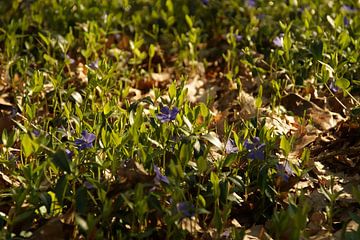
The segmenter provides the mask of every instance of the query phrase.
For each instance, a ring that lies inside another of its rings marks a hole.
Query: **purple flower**
[[[243,38],[243,36],[239,34],[235,34],[235,38],[237,42],[240,42]]]
[[[10,118],[15,118],[18,112],[18,108],[16,107],[11,107],[10,112],[11,110]]]
[[[247,3],[249,7],[255,7],[256,5],[256,1],[254,0],[248,0]]]
[[[234,141],[234,140],[229,138],[226,144],[225,149],[226,153],[229,154],[233,153],[237,153],[239,150]]]
[[[67,54],[66,56],[65,54],[65,61],[69,63],[71,65],[75,63],[75,60],[72,58]]]
[[[290,176],[294,176],[295,175],[288,162],[284,162],[286,163],[280,164],[281,163],[276,164],[277,174],[277,176],[280,176],[283,180],[287,182],[289,180]]]
[[[162,107],[160,111],[162,113],[158,114],[157,113],[157,118],[159,119],[161,123],[163,123],[175,120],[178,113],[179,113],[179,109],[176,107],[170,110],[169,107],[165,106],[166,107]]]
[[[85,180],[84,185],[88,190],[93,189],[96,187],[90,183],[91,182],[86,181]]]
[[[71,150],[67,149],[65,149],[65,152],[67,156],[69,161],[71,161],[74,154]]]
[[[201,0],[204,5],[208,5],[209,4],[209,0]]]
[[[181,203],[177,203],[176,208],[179,213],[184,217],[191,217],[195,215],[195,209],[193,204],[189,202],[179,202]]]
[[[284,34],[280,34],[280,35],[274,38],[273,43],[276,47],[282,48],[283,46],[283,38]]]
[[[355,8],[348,5],[343,5],[342,8],[344,11],[349,12],[356,12],[356,9]]]
[[[265,144],[260,142],[260,138],[256,137],[250,142],[247,138],[244,143],[244,146],[249,152],[247,156],[249,159],[256,160],[264,160],[265,158]]]
[[[349,19],[345,16],[344,15],[343,22],[345,27],[348,27],[350,24]]]
[[[339,91],[339,87],[337,87],[334,80],[331,80],[329,86],[330,90],[334,93],[335,93]]]
[[[93,142],[95,141],[96,137],[94,134],[90,133],[89,133],[85,130],[81,132],[82,138],[78,139],[75,140],[75,145],[77,145],[78,149],[81,150],[88,148],[94,147],[93,146]]]
[[[31,132],[33,133],[35,137],[39,137],[40,135],[40,131],[36,129],[35,129]]]
[[[98,59],[94,61],[89,64],[89,67],[94,70],[97,70],[99,67],[99,60]]]
[[[154,180],[156,184],[160,184],[160,182],[162,182],[168,184],[170,183],[167,177],[161,174],[160,170],[155,164],[154,167],[155,176]]]

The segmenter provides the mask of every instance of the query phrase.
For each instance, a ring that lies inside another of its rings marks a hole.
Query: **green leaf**
[[[338,37],[338,41],[341,46],[342,49],[344,49],[349,45],[351,41],[351,37],[349,35],[347,31],[343,31],[343,33],[342,31]]]
[[[55,193],[56,197],[58,200],[60,205],[64,204],[63,203],[63,200],[66,194],[68,185],[68,180],[66,175],[62,175],[58,180],[55,187]]]
[[[174,80],[174,83],[173,81],[169,87],[169,95],[170,99],[174,99],[176,96],[176,83]]]
[[[39,31],[39,34],[40,38],[44,41],[47,46],[51,45],[50,44],[50,39],[45,36],[41,33]]]
[[[77,189],[75,200],[76,198],[76,211],[81,214],[86,214],[88,209],[88,197],[87,190],[83,187],[82,186]]]
[[[28,157],[33,153],[34,149],[33,145],[33,141],[31,139],[29,135],[25,134],[25,136],[24,134],[21,140],[21,143],[25,156]]]
[[[233,162],[237,159],[237,154],[230,154],[225,158],[224,163],[224,167],[230,167]]]
[[[345,90],[350,87],[350,81],[344,78],[338,78],[335,83],[336,85],[337,86],[343,90]]]
[[[34,210],[32,209],[28,209],[30,210],[26,210],[15,216],[15,218],[11,221],[13,222],[11,222],[13,226],[19,225],[18,224],[26,221],[27,222],[32,222],[32,219],[34,215]]]
[[[319,41],[316,41],[312,43],[311,48],[311,53],[312,53],[315,60],[320,60],[322,59],[323,51],[323,43],[320,39]]]
[[[201,102],[199,103],[201,115],[205,118],[209,115],[209,110],[205,104]]]
[[[185,19],[190,29],[191,28],[193,27],[193,23],[191,18],[188,14],[187,16],[186,14]]]
[[[284,153],[285,156],[288,156],[291,150],[291,145],[289,141],[287,139],[285,135],[283,135],[282,137],[281,135],[280,148],[281,149],[282,149]]]
[[[210,180],[212,184],[213,193],[215,198],[217,199],[220,195],[219,180],[219,179],[216,173],[215,172],[211,172],[210,176]]]
[[[222,224],[223,226],[222,221],[220,211],[218,207],[215,207],[215,210],[213,219],[213,223],[216,229],[219,231],[222,229]]]
[[[60,169],[65,172],[70,173],[71,171],[68,157],[67,156],[65,151],[60,149],[53,155],[52,162]]]
[[[105,115],[107,115],[111,112],[112,108],[111,107],[111,103],[109,102],[107,102],[104,107],[104,110],[103,111]]]
[[[286,33],[284,36],[283,41],[284,50],[287,54],[291,48],[292,45],[292,41],[290,37],[290,33]]]
[[[192,145],[190,144],[182,144],[180,150],[180,157],[179,155],[180,160],[183,164],[187,164],[190,159],[191,159],[192,155]]]
[[[2,134],[2,142],[6,147],[8,142],[8,137],[7,130],[8,129],[4,128]]]
[[[204,197],[200,194],[198,196],[198,201],[200,202],[200,206],[202,207],[206,207],[206,201]]]
[[[207,169],[208,171],[208,166],[206,158],[202,156],[200,156],[197,160],[197,166],[200,173],[204,173]]]
[[[149,58],[153,59],[152,58],[154,57],[155,53],[155,46],[152,44],[150,44],[149,51]]]
[[[350,112],[352,116],[356,117],[360,115],[360,106],[358,106],[356,107],[350,110],[352,111]]]
[[[187,126],[190,131],[194,130],[193,129],[192,125],[188,118],[184,115],[182,117],[184,122]]]
[[[58,61],[54,58],[53,58],[49,55],[48,54],[44,54],[43,56],[46,61],[51,65],[57,65]]]
[[[260,85],[258,95],[255,101],[255,106],[258,108],[260,108],[262,104],[262,96],[263,90],[262,85]]]

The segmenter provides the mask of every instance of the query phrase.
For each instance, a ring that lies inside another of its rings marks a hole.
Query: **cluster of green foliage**
[[[0,236],[5,238],[37,236],[39,229],[49,230],[51,219],[61,219],[63,228],[69,227],[68,238],[84,237],[90,239],[183,239],[207,234],[214,238],[242,239],[245,228],[231,225],[230,221],[240,214],[251,214],[251,219],[241,225],[265,222],[270,219],[269,231],[274,237],[282,238],[285,231],[294,240],[303,235],[310,206],[302,196],[293,196],[290,205],[283,208],[279,203],[280,186],[278,180],[285,182],[291,177],[300,177],[307,172],[300,166],[288,166],[284,173],[279,166],[279,152],[286,156],[291,151],[291,139],[276,134],[257,118],[225,125],[221,136],[215,135],[212,123],[214,115],[206,103],[190,104],[187,98],[187,75],[193,73],[200,62],[206,67],[217,61],[224,75],[221,84],[234,83],[241,91],[241,64],[249,69],[253,78],[259,78],[263,86],[258,91],[257,107],[261,107],[262,88],[267,88],[272,95],[271,103],[275,105],[285,90],[304,87],[304,80],[312,78],[317,86],[330,88],[331,81],[347,95],[359,87],[360,21],[359,6],[350,1],[292,0],[283,2],[222,0],[153,0],[14,0],[0,4],[0,67],[2,80],[11,86],[11,93],[17,113],[13,118],[15,125],[12,130],[3,130],[0,157],[0,170],[3,177],[8,176],[13,187],[0,188]],[[138,87],[153,72],[160,72],[168,67],[175,67],[176,78],[166,90],[154,89],[154,96],[132,101],[130,89]],[[190,219],[191,229],[181,226]],[[197,223],[202,228],[202,232],[196,230]],[[305,152],[303,160],[309,158]]]

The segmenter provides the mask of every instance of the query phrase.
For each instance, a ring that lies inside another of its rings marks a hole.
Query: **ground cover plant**
[[[360,154],[359,100],[360,6],[359,1],[291,0],[287,1],[207,0],[77,0],[14,0],[0,3],[0,133],[1,137],[0,160],[0,239],[314,239],[360,239],[360,200],[359,176]]]

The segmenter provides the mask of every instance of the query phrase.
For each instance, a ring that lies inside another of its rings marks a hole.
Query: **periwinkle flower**
[[[18,108],[16,107],[11,107],[10,110],[11,114],[10,112],[10,118],[15,118],[18,112]]]
[[[161,174],[160,170],[155,164],[154,167],[155,176],[154,180],[156,184],[160,184],[160,182],[162,182],[168,184],[170,183],[167,177]]]
[[[240,42],[243,38],[243,36],[239,34],[235,34],[235,38],[237,42]]]
[[[84,181],[84,185],[88,190],[95,189],[95,186],[89,182],[88,181]]]
[[[162,107],[160,111],[162,113],[157,114],[157,118],[159,119],[161,123],[163,123],[175,120],[178,113],[179,113],[179,109],[176,107],[172,108],[174,109],[169,109],[169,107],[165,106],[163,107]]]
[[[336,85],[334,80],[331,80],[329,86],[330,90],[334,93],[336,93],[340,90],[339,89]]]
[[[181,203],[177,203],[176,208],[179,213],[184,217],[191,217],[195,215],[195,209],[193,204],[189,202],[179,202]]]
[[[283,46],[283,38],[284,34],[280,34],[280,35],[274,38],[273,43],[276,47],[282,48]]]
[[[348,27],[350,24],[349,19],[345,16],[344,15],[343,22],[345,27]]]
[[[67,156],[69,161],[71,161],[74,154],[71,150],[67,149],[65,149],[66,156]]]
[[[290,176],[294,176],[295,175],[288,162],[284,162],[286,163],[280,164],[281,163],[276,164],[277,174],[277,176],[280,176],[283,180],[287,182],[289,180]]]
[[[78,139],[75,140],[75,145],[79,148],[77,149],[82,150],[93,147],[93,142],[95,141],[96,137],[94,134],[90,133],[89,133],[85,130],[81,132],[82,138]]]
[[[234,141],[234,140],[229,138],[226,144],[225,149],[226,153],[229,154],[233,153],[237,153],[239,150]]]
[[[202,0],[200,1],[204,4],[202,5],[208,5],[209,4],[209,0]]]
[[[94,61],[89,64],[89,67],[94,70],[97,70],[99,67],[99,60],[98,59]]]
[[[356,9],[355,8],[348,5],[343,5],[342,8],[344,11],[349,12],[356,12]]]
[[[71,65],[75,63],[75,60],[72,58],[67,54],[65,56],[65,61],[69,63]]]
[[[265,143],[261,143],[259,137],[255,137],[251,142],[247,139],[245,140],[244,145],[244,146],[249,152],[247,156],[249,159],[256,160],[264,160],[265,158]]]
[[[39,137],[40,135],[40,131],[36,129],[35,129],[31,132],[33,133],[35,137]]]
[[[256,1],[254,0],[248,0],[247,3],[249,7],[255,7],[256,5]]]

